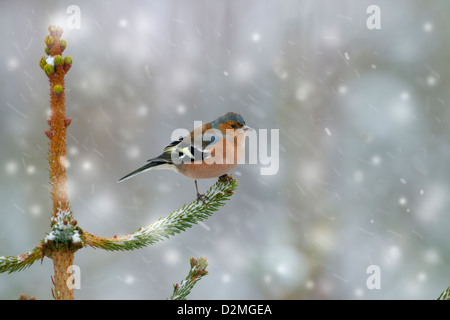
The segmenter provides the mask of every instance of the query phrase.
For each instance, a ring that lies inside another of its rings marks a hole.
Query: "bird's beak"
[[[246,125],[244,125],[241,129],[245,132],[250,131],[254,131],[254,129]]]

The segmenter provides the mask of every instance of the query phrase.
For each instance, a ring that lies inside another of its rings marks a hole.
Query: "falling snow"
[[[134,299],[159,299],[189,271],[185,264],[191,256],[207,256],[211,273],[191,292],[192,298],[231,299],[434,299],[449,285],[450,273],[446,267],[450,184],[447,172],[450,161],[449,94],[446,84],[449,75],[446,20],[444,3],[390,2],[382,7],[381,30],[367,30],[365,23],[367,15],[365,6],[344,8],[337,2],[329,2],[325,11],[319,3],[302,1],[218,2],[214,6],[170,2],[111,5],[102,0],[81,5],[82,25],[80,30],[65,29],[64,36],[74,63],[66,78],[66,113],[74,119],[67,132],[67,157],[60,159],[67,171],[70,207],[81,228],[98,235],[126,235],[157,220],[195,199],[195,182],[171,171],[152,171],[117,185],[119,178],[162,152],[175,128],[193,130],[193,121],[209,121],[228,111],[241,112],[249,126],[258,129],[279,129],[280,170],[275,176],[260,176],[260,164],[241,164],[234,173],[240,186],[231,200],[215,216],[158,245],[131,253],[103,256],[101,252],[84,250],[76,259],[88,284],[76,294],[77,298]],[[48,82],[38,63],[42,55],[50,65],[55,58],[44,54],[42,25],[66,20],[65,8],[12,2],[0,14],[5,27],[0,29],[3,53],[0,119],[1,141],[0,165],[1,199],[0,230],[5,240],[0,243],[0,255],[15,255],[35,245],[36,239],[54,240],[61,236],[79,243],[82,235],[62,223],[49,232],[48,219],[52,213],[48,179],[46,120],[50,116]],[[29,286],[28,278],[2,277],[0,284],[0,298],[15,299],[13,288]],[[382,289],[370,291],[366,285],[368,265],[380,266]],[[38,277],[29,289],[44,299],[49,297],[48,279]],[[204,192],[215,180],[198,181],[200,192]]]

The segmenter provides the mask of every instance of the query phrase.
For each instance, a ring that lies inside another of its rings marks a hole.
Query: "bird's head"
[[[235,130],[242,129],[244,132],[250,129],[249,127],[245,125],[245,121],[241,115],[237,113],[233,112],[228,112],[215,120],[211,122],[211,126],[213,129],[217,129],[224,133],[228,130]]]

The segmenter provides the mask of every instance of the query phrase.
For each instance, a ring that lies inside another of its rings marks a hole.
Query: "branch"
[[[0,256],[0,273],[8,272],[9,273],[20,271],[32,265],[35,261],[43,258],[43,249],[42,244],[38,244],[32,251],[21,255],[15,256]]]
[[[179,284],[175,284],[172,296],[167,300],[186,300],[186,297],[190,292],[196,283],[204,276],[208,274],[206,268],[208,265],[206,258],[201,257],[197,259],[191,258],[190,263],[191,268],[189,273],[185,279]]]
[[[206,219],[212,215],[229,199],[238,185],[237,181],[232,177],[226,179],[220,179],[205,193],[206,199],[204,205],[201,201],[196,200],[165,217],[159,219],[146,227],[142,228],[131,234],[125,236],[112,238],[98,237],[87,232],[84,230],[82,235],[84,244],[95,248],[99,248],[110,251],[120,251],[133,250],[150,245],[181,232],[199,222]]]
[[[450,287],[447,288],[447,289],[443,291],[439,297],[438,296],[437,300],[450,300]]]

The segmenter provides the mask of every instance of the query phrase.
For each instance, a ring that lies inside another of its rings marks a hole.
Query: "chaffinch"
[[[120,179],[118,183],[144,172],[154,169],[170,169],[182,174],[189,178],[194,179],[197,195],[197,199],[204,202],[204,196],[199,193],[197,183],[197,179],[206,179],[224,176],[236,167],[241,160],[244,154],[245,144],[245,134],[247,130],[254,130],[245,125],[245,121],[240,114],[233,112],[229,112],[212,121],[194,129],[188,135],[170,143],[159,156],[148,160],[147,164],[137,169]]]

